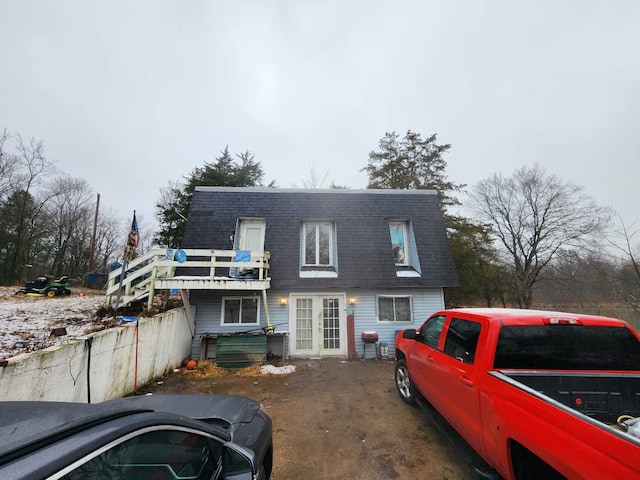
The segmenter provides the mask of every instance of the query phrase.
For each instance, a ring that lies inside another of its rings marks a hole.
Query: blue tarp
[[[118,324],[120,325],[124,323],[128,323],[135,322],[139,319],[138,318],[133,316],[119,316],[118,319]]]

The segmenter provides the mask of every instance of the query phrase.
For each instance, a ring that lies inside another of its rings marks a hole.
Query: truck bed
[[[561,404],[589,417],[609,425],[616,424],[617,420],[620,415],[640,416],[640,374],[610,373],[563,372],[507,370],[500,370],[499,373],[511,379],[514,386],[518,387],[518,383],[524,385],[537,392],[548,397]]]

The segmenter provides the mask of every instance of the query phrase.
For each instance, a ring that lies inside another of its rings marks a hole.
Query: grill
[[[361,338],[363,341],[363,353],[362,358],[365,359],[366,349],[367,345],[371,344],[374,348],[375,353],[377,358],[378,352],[376,343],[377,343],[379,338],[377,332],[373,331],[365,331],[361,333]]]
[[[365,344],[370,343],[375,343],[377,342],[379,338],[377,332],[373,331],[364,331],[366,332],[362,332],[361,337]]]

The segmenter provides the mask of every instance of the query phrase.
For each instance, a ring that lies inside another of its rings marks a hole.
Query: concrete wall
[[[184,308],[180,308],[149,318],[140,318],[137,330],[134,322],[74,339],[60,345],[9,359],[6,366],[0,368],[0,400],[38,400],[88,402],[94,403],[121,397],[134,391],[134,385],[141,386],[181,365],[182,360],[190,354],[192,335]],[[136,371],[136,342],[137,346],[137,376]]]

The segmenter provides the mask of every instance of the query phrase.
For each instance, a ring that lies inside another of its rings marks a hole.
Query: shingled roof
[[[325,288],[369,288],[374,289],[400,287],[445,287],[457,285],[458,281],[444,226],[436,192],[428,190],[360,190],[338,189],[324,190],[224,187],[196,187],[194,194],[182,244],[182,248],[232,249],[230,237],[234,234],[238,218],[261,218],[266,221],[265,248],[271,255],[271,287],[296,291]],[[301,226],[304,221],[333,221],[337,234],[338,278],[299,278]],[[391,220],[409,220],[413,228],[422,272],[421,277],[409,278],[398,277],[390,243],[389,224]]]

